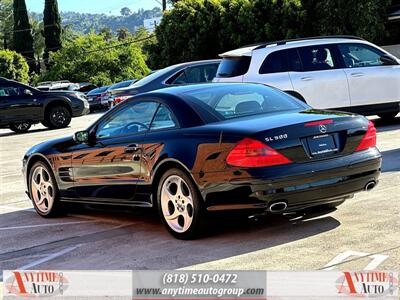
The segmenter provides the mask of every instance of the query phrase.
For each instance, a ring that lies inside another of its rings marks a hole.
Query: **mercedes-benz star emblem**
[[[326,133],[327,132],[327,128],[326,125],[319,125],[319,131],[322,133]]]

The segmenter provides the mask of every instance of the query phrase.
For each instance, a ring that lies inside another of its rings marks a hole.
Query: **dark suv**
[[[28,131],[32,124],[41,122],[45,126],[53,129],[68,127],[72,117],[76,117],[84,115],[89,112],[89,104],[82,93],[70,91],[59,91],[55,92],[49,91],[40,91],[36,89],[18,82],[0,77],[0,128],[9,128],[15,132],[20,133]]]

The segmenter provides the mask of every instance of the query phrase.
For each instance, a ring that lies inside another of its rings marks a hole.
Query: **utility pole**
[[[167,8],[167,0],[162,0],[162,9],[164,12]]]

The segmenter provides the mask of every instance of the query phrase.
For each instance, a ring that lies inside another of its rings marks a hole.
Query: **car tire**
[[[71,114],[69,110],[64,106],[55,106],[51,108],[50,108],[46,116],[45,115],[46,118],[44,122],[41,123],[49,125],[46,127],[53,129],[58,129],[67,127],[70,124],[71,120]]]
[[[32,201],[34,207],[37,213],[41,216],[46,218],[58,216],[62,213],[63,209],[62,205],[60,201],[60,195],[58,187],[53,173],[49,167],[43,162],[39,161],[33,165],[29,172],[29,178],[28,180],[30,197]]]
[[[10,129],[16,133],[25,133],[30,129],[32,124],[29,122],[28,121],[24,122],[14,123],[10,124]]]
[[[164,224],[169,232],[176,238],[185,240],[197,238],[202,231],[205,224],[205,210],[203,201],[199,192],[194,182],[186,173],[179,169],[174,168],[165,172],[159,181],[157,191],[157,201],[159,213]]]
[[[398,112],[389,112],[391,113],[378,114],[378,116],[382,119],[386,120],[390,120],[395,118],[397,116]]]

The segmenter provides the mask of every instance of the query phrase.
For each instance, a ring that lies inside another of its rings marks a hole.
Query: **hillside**
[[[143,26],[143,20],[155,17],[158,17],[162,15],[162,11],[159,7],[155,7],[151,10],[145,10],[141,9],[126,16],[122,16],[101,14],[96,14],[72,12],[60,12],[63,25],[70,25],[72,30],[83,33],[87,33],[93,30],[97,32],[104,28],[109,28],[115,32],[120,28],[125,27],[131,32],[135,31],[135,27]],[[32,18],[38,21],[42,21],[43,17],[42,13],[31,12],[30,14]]]

